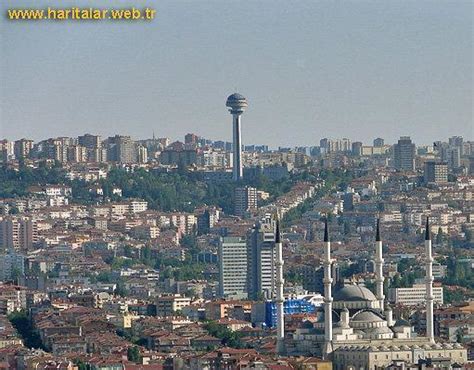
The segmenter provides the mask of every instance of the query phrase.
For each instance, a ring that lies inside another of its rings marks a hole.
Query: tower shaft
[[[241,139],[241,113],[232,113],[233,117],[233,181],[239,181],[242,179],[243,175],[242,161],[241,159],[242,155],[242,151],[241,146],[242,146]]]

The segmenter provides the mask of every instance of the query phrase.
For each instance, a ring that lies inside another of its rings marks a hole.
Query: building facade
[[[234,203],[235,201],[234,211],[235,215],[240,217],[244,217],[250,213],[256,211],[258,206],[257,203],[258,196],[257,189],[249,186],[243,187],[236,187],[234,194]]]
[[[219,295],[222,297],[230,297],[238,299],[247,297],[247,243],[245,238],[237,237],[225,237],[220,239],[218,252],[219,262]]]
[[[403,171],[415,171],[415,163],[416,147],[414,143],[412,143],[411,138],[407,136],[402,136],[394,146],[394,164],[396,169]]]

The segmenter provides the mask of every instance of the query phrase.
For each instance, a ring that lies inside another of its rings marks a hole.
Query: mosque
[[[433,285],[431,236],[429,230],[429,222],[427,218],[425,235],[426,295],[426,321],[427,331],[426,336],[417,336],[408,322],[404,320],[394,320],[391,308],[385,300],[383,289],[383,270],[382,241],[380,235],[380,223],[377,223],[375,250],[376,294],[363,286],[352,284],[343,286],[332,295],[332,283],[331,270],[332,262],[328,226],[326,221],[324,241],[325,247],[323,264],[324,268],[324,310],[318,313],[316,322],[307,321],[293,333],[286,335],[278,328],[281,338],[278,347],[279,354],[314,356],[332,360],[334,370],[386,369],[390,365],[416,364],[421,360],[427,360],[447,369],[456,368],[456,364],[467,363],[467,350],[460,344],[435,342],[433,323]]]

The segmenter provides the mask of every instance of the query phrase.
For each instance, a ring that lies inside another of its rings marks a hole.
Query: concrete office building
[[[426,288],[424,284],[415,284],[411,287],[405,288],[390,288],[388,294],[390,302],[397,304],[401,304],[407,306],[415,306],[425,304],[426,300]],[[443,303],[443,287],[439,286],[435,286],[433,289],[434,303],[442,305]]]
[[[247,243],[245,238],[237,237],[222,237],[219,242],[218,252],[219,260],[219,295],[222,297],[237,299],[247,298]]]
[[[275,246],[275,235],[274,222],[269,218],[259,221],[249,233],[247,240],[248,276],[248,294],[250,299],[255,299],[263,297],[272,298],[275,293],[275,287],[274,285],[276,273],[276,268],[275,259],[276,255]]]
[[[448,139],[448,142],[451,147],[455,147],[458,148],[461,156],[464,155],[464,140],[462,136],[453,136]]]
[[[403,171],[415,171],[415,165],[416,147],[415,145],[408,136],[402,136],[394,146],[394,164],[396,169]]]

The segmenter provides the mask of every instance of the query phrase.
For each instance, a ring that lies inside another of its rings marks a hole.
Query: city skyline
[[[316,140],[310,145],[288,145],[272,146],[263,141],[242,143],[242,148],[254,146],[266,146],[270,151],[282,149],[311,148],[321,146],[321,141],[329,140],[330,141],[342,141],[347,140],[349,144],[356,143],[362,143],[363,146],[374,146],[375,140],[382,140],[385,146],[392,146],[396,144],[398,140],[405,137],[409,138],[418,147],[428,147],[432,146],[437,142],[445,142],[447,140],[459,137],[468,142],[473,141],[461,135],[451,135],[448,137],[443,137],[435,138],[436,140],[432,142],[415,142],[412,136],[408,135],[400,135],[392,141],[380,136],[368,137],[363,141],[359,141],[343,135],[335,137],[322,136],[314,139]],[[227,144],[233,144],[232,138],[225,138],[201,136],[198,132],[187,132],[180,137],[177,136],[169,137],[158,135],[153,131],[150,136],[144,137],[136,137],[127,133],[119,132],[115,132],[105,135],[101,135],[94,131],[89,132],[82,132],[77,135],[61,135],[49,137],[43,136],[38,136],[38,139],[34,139],[32,135],[25,137],[12,138],[8,137],[0,137],[0,140],[6,140],[11,142],[23,140],[31,140],[36,144],[48,140],[62,138],[76,139],[81,136],[85,136],[90,135],[94,137],[98,137],[103,142],[110,138],[119,137],[124,137],[129,138],[133,141],[138,142],[156,139],[158,141],[162,139],[169,139],[171,144],[175,142],[180,142],[184,143],[186,135],[194,135],[201,140],[213,142],[223,142]]]
[[[406,3],[326,3],[303,1],[296,7],[278,0],[269,6],[264,2],[247,4],[244,15],[238,3],[210,1],[194,6],[190,2],[152,1],[148,4],[157,8],[158,16],[154,22],[143,24],[93,24],[85,22],[72,25],[44,22],[2,23],[1,96],[0,136],[15,139],[22,137],[76,135],[90,130],[105,137],[116,131],[142,138],[154,131],[162,136],[174,137],[197,131],[205,137],[218,137],[231,141],[227,112],[223,106],[226,97],[237,90],[249,99],[249,106],[243,126],[243,143],[256,143],[262,138],[272,146],[310,145],[318,138],[347,136],[355,141],[380,136],[393,143],[400,135],[410,135],[415,143],[430,143],[438,137],[461,135],[468,139],[473,139],[472,2],[460,1],[455,6],[445,3],[420,2]],[[18,6],[43,6],[45,2],[18,1]],[[241,39],[235,43],[235,35],[241,35]]]

